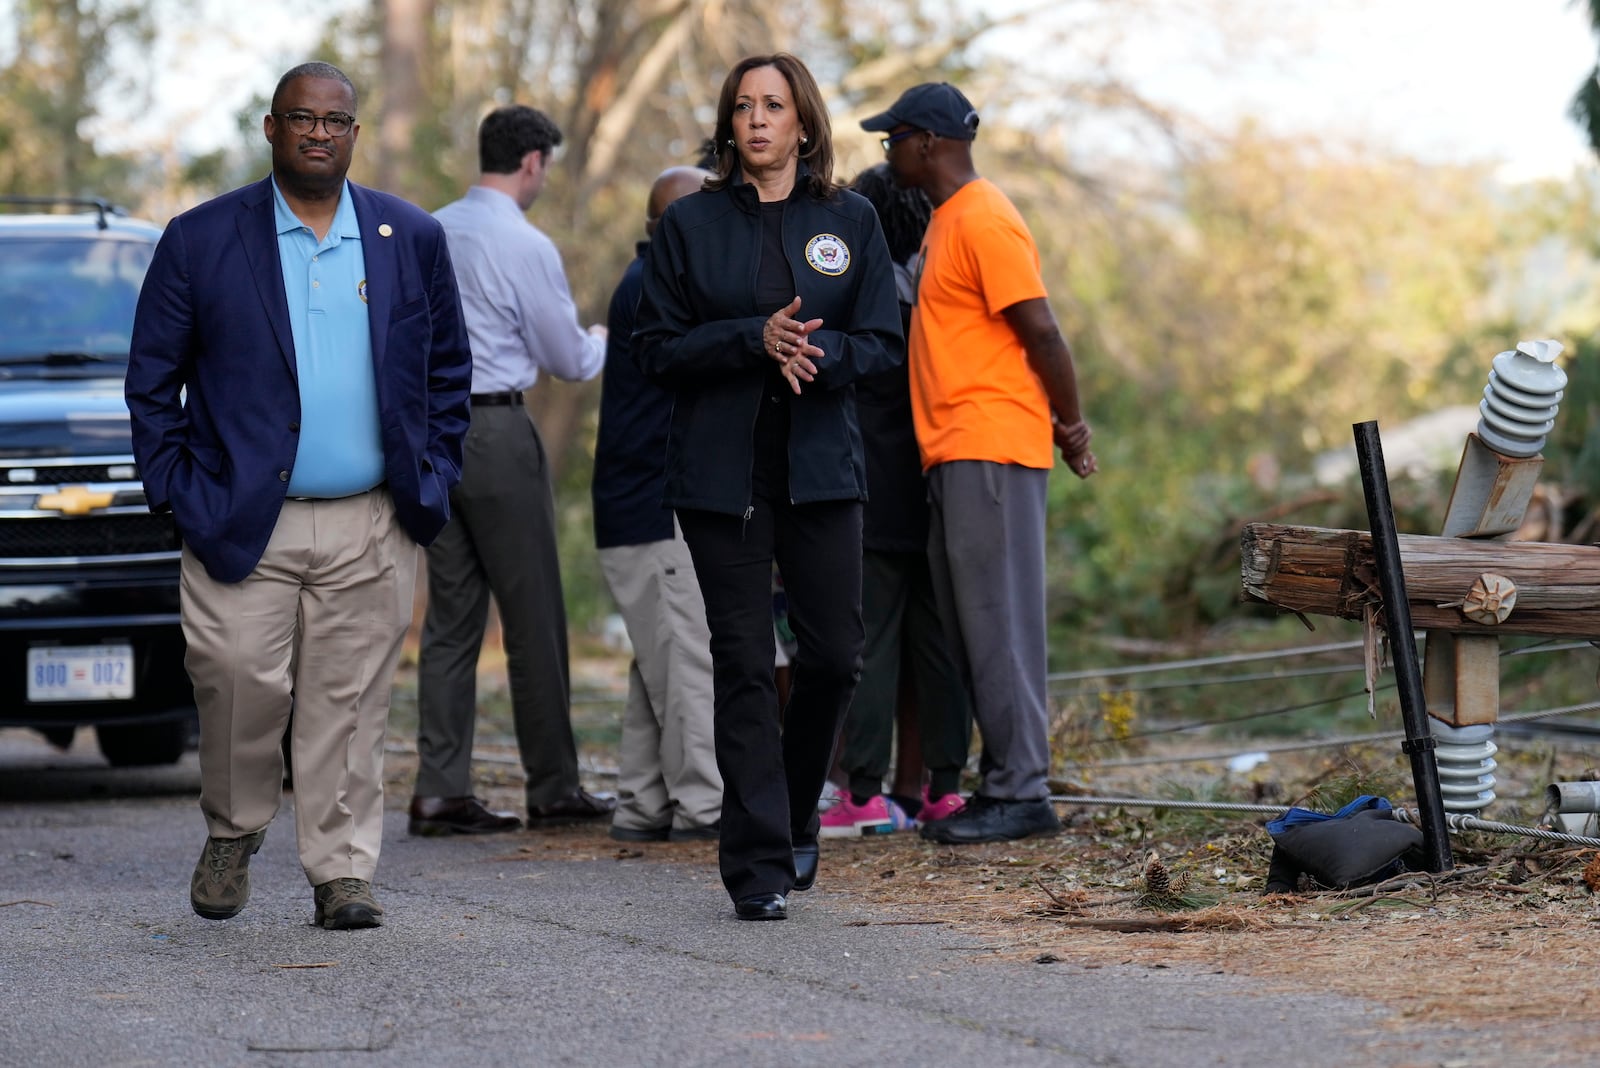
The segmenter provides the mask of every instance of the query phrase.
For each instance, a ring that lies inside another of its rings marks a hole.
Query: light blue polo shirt
[[[321,242],[293,213],[273,180],[278,248],[295,351],[301,409],[298,451],[287,491],[289,496],[336,498],[363,492],[383,482],[385,475],[375,375],[365,293],[365,262],[356,215],[346,182],[331,227]]]

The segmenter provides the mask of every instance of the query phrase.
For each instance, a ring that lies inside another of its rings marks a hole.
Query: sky
[[[1575,165],[1593,165],[1593,155],[1566,111],[1573,92],[1595,63],[1598,48],[1581,5],[1567,0],[1278,0],[1263,7],[1268,29],[1298,27],[1298,40],[1249,63],[1204,64],[1195,57],[1209,49],[1191,33],[1165,36],[1158,30],[1135,36],[1129,69],[1151,94],[1202,111],[1212,123],[1226,127],[1247,113],[1277,132],[1315,131],[1353,136],[1432,162],[1494,162],[1505,180],[1568,175]],[[217,32],[237,0],[195,0],[196,25],[209,28],[171,46],[153,62],[165,71],[140,116],[103,126],[124,131],[115,141],[137,141],[182,115],[181,147],[202,152],[233,142],[235,113],[256,93],[267,93],[286,64],[303,57],[316,40],[320,16],[353,7],[363,0],[252,0],[249,26],[231,35]]]
[[[1316,0],[1320,10],[1313,39],[1280,63],[1239,70],[1237,80],[1175,68],[1172,74],[1191,107],[1199,103],[1218,114],[1249,110],[1274,129],[1335,131],[1364,136],[1405,153],[1434,162],[1495,161],[1506,179],[1568,175],[1575,164],[1592,165],[1595,157],[1583,133],[1565,114],[1573,95],[1595,65],[1598,45],[1582,4],[1568,0]],[[1300,6],[1297,0],[1282,0],[1281,8]]]

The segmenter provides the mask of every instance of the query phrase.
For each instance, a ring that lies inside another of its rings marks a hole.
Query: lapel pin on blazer
[[[380,236],[386,238],[390,237],[394,231],[389,224],[385,223],[379,226],[377,231]]]

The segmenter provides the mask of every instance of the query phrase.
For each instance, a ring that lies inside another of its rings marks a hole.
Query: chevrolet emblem
[[[37,499],[36,506],[41,509],[58,511],[64,515],[80,516],[89,514],[95,510],[107,507],[112,503],[115,495],[111,492],[97,492],[89,490],[86,486],[76,485],[59,488],[56,492],[42,495]]]

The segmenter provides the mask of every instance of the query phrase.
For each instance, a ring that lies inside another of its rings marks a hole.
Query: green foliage
[[[1330,814],[1361,796],[1368,795],[1387,798],[1397,807],[1414,792],[1413,785],[1407,780],[1405,770],[1399,763],[1391,761],[1379,766],[1368,768],[1349,755],[1341,758],[1342,762],[1316,783],[1296,802],[1296,806]]]
[[[1562,485],[1577,494],[1582,503],[1592,508],[1600,504],[1600,343],[1592,335],[1579,338],[1572,351],[1564,354],[1561,363],[1568,377],[1555,427],[1545,445],[1546,474],[1559,480]]]
[[[129,199],[134,158],[99,153],[85,131],[96,116],[101,95],[125,88],[111,63],[113,48],[119,44],[135,48],[148,43],[155,29],[149,6],[124,0],[21,0],[0,26],[0,86],[0,192],[36,195],[99,195],[123,203]]]
[[[1588,335],[1600,324],[1600,197],[1593,175],[1506,190],[1483,168],[1429,166],[1326,139],[1276,137],[1251,124],[1185,143],[1172,161],[1093,159],[1071,142],[1077,118],[1098,113],[1180,130],[1183,116],[1145,108],[1129,85],[1110,95],[1043,20],[1029,26],[1057,66],[1036,86],[1021,62],[985,66],[974,46],[992,15],[944,0],[824,1],[800,32],[772,4],[742,0],[706,7],[516,0],[487,4],[443,1],[430,5],[422,104],[407,127],[410,153],[393,189],[432,209],[453,198],[476,176],[476,125],[487,107],[514,100],[546,109],[567,134],[546,190],[529,216],[560,246],[583,320],[597,321],[642,229],[644,189],[663,165],[688,160],[706,131],[720,73],[739,55],[780,45],[804,52],[832,105],[841,178],[882,157],[853,121],[917,79],[953,77],[979,100],[1027,100],[1027,108],[986,107],[976,164],[1015,199],[1038,241],[1051,301],[1072,343],[1101,472],[1085,483],[1060,470],[1050,481],[1047,590],[1054,664],[1105,663],[1112,638],[1195,647],[1220,630],[1229,643],[1298,640],[1300,624],[1238,600],[1238,533],[1254,519],[1348,528],[1368,527],[1359,482],[1323,486],[1310,477],[1318,455],[1350,446],[1350,424],[1376,418],[1387,428],[1446,404],[1475,404],[1493,354],[1528,336],[1576,339],[1564,362],[1571,382],[1547,454],[1547,474],[1572,495],[1566,530],[1578,529],[1600,500],[1600,352]],[[103,156],[85,138],[98,94],[130,88],[106,63],[109,45],[170,31],[158,8],[119,0],[24,0],[0,45],[0,189],[42,193],[73,185],[135,201],[142,191],[160,218],[264,171],[267,159],[258,126],[270,85],[240,114],[238,145],[170,167],[157,156]],[[588,485],[598,390],[571,389],[542,425],[555,469],[564,586],[573,629],[587,632],[611,609],[593,548]],[[383,76],[383,5],[360,5],[327,25],[313,54],[343,66],[363,90],[356,180],[378,173],[383,125],[401,91]],[[1390,489],[1403,532],[1436,531],[1453,471],[1417,483],[1395,476]],[[1246,706],[1211,687],[1141,701],[1144,720],[1177,707],[1219,720]],[[1253,725],[1260,732],[1330,727],[1365,715],[1365,700],[1345,700]],[[1268,683],[1271,701],[1291,706],[1356,688],[1345,678]],[[1115,27],[1117,4],[1086,7],[1083,26]],[[1319,639],[1346,632],[1341,621],[1315,620]]]

